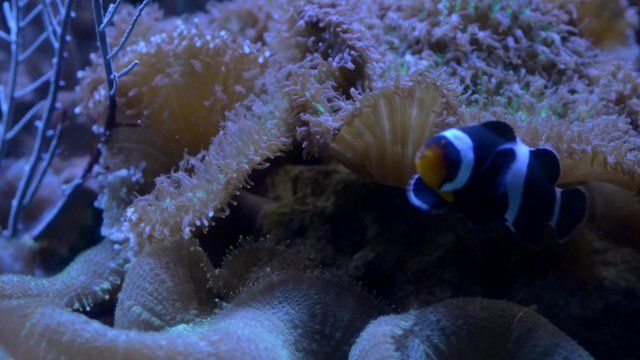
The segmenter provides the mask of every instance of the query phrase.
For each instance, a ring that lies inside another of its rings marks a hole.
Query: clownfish
[[[544,243],[545,228],[550,225],[555,230],[558,240],[565,240],[585,221],[588,209],[587,195],[582,188],[559,189],[555,187],[561,172],[559,160],[555,152],[547,148],[530,148],[519,139],[510,125],[500,121],[491,121],[476,125],[445,130],[424,143],[416,155],[415,162],[417,173],[410,179],[407,189],[407,196],[412,204],[423,211],[440,212],[450,207],[459,210],[473,226],[482,227],[494,223],[504,223],[522,239],[537,247]]]

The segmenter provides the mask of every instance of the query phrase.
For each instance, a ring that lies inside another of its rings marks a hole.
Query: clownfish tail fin
[[[588,212],[588,200],[586,192],[580,187],[566,189],[560,189],[556,188],[556,203],[552,219],[549,223],[556,230],[559,241],[563,242],[586,220]]]

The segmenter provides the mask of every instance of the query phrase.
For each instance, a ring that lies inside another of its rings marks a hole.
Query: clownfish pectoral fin
[[[441,212],[447,209],[449,205],[446,200],[442,198],[439,194],[425,183],[417,173],[410,180],[407,187],[407,195],[410,202],[418,208],[424,211]]]
[[[500,121],[490,121],[479,124],[481,126],[490,131],[507,142],[516,141],[516,135],[512,127],[508,123]]]
[[[561,190],[556,188],[556,203],[552,220],[548,223],[555,229],[560,242],[565,241],[580,225],[586,221],[588,210],[588,199],[585,191],[581,188],[577,188],[565,189]]]
[[[541,174],[547,180],[549,185],[554,186],[559,178],[561,170],[559,160],[555,152],[547,148],[539,148],[530,150],[530,161],[534,164],[537,169],[537,173]]]

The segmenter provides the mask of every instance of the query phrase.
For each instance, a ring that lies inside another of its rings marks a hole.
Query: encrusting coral
[[[119,288],[125,273],[125,267],[130,259],[124,255],[122,250],[115,249],[112,242],[102,241],[101,243],[87,250],[78,256],[74,260],[64,271],[49,278],[36,278],[30,275],[7,274],[0,276],[0,299],[4,301],[9,300],[22,302],[27,301],[45,302],[51,305],[69,308],[75,310],[90,310],[93,305],[107,300],[112,296],[115,289]]]
[[[211,311],[214,304],[211,300],[213,293],[207,289],[213,269],[200,247],[187,241],[163,243],[153,247],[147,247],[131,264],[119,295],[114,318],[114,327],[124,329],[132,329],[149,331],[154,330],[160,330],[194,320],[195,318]]]
[[[472,354],[474,359],[548,359],[552,358],[573,359],[593,359],[580,346],[533,310],[504,301],[475,298],[454,298],[428,307],[414,310],[401,314],[384,316],[372,321],[362,333],[352,348],[349,357],[354,360],[377,359],[454,359],[465,358]],[[459,327],[462,322],[465,326]]]
[[[193,303],[193,291],[198,288],[204,291],[207,278],[187,275],[200,266],[207,266],[208,261],[196,249],[191,262],[185,254],[191,245],[183,241],[170,242],[147,248],[132,264],[128,274],[135,283],[124,285],[117,305],[131,314],[126,320],[116,311],[115,329],[39,299],[27,299],[20,301],[7,301],[0,303],[0,311],[3,321],[0,325],[0,347],[10,352],[13,356],[47,358],[91,356],[97,358],[174,358],[178,357],[203,358],[209,357],[282,359],[303,357],[312,358],[328,358],[342,353],[344,357],[360,331],[371,318],[380,314],[381,308],[365,291],[337,275],[282,273],[267,277],[245,289],[229,303],[214,313],[212,298],[206,299],[210,309],[199,313],[185,303]],[[136,292],[126,290],[128,286],[138,288]],[[66,327],[64,332],[57,331],[62,324]],[[267,273],[271,270],[267,267],[260,270]],[[156,313],[149,317],[149,308]],[[142,331],[151,329],[163,331],[155,332]],[[16,326],[24,330],[16,332]],[[276,252],[273,257],[282,256]]]
[[[191,358],[234,358],[291,359],[295,358],[324,359],[346,357],[351,348],[351,358],[359,359],[370,345],[369,339],[380,320],[374,322],[356,339],[368,322],[382,313],[383,307],[357,286],[337,275],[310,273],[275,273],[248,287],[214,314],[213,309],[199,314],[176,299],[189,299],[192,291],[188,289],[201,281],[181,275],[199,261],[191,262],[182,256],[190,245],[184,241],[161,244],[166,248],[159,251],[148,248],[134,261],[128,276],[136,274],[135,267],[139,267],[146,283],[134,297],[155,308],[168,310],[162,316],[176,316],[177,323],[149,323],[149,317],[132,318],[123,329],[119,325],[117,311],[115,329],[58,306],[43,303],[43,299],[0,302],[0,311],[3,321],[0,325],[0,348],[17,357],[53,358],[90,356],[97,359],[117,357],[125,359],[174,358],[187,356]],[[420,312],[421,318],[409,313],[413,321],[404,321],[400,326],[405,331],[440,331],[448,326],[467,326],[469,332],[503,326],[504,321],[512,323],[519,311],[526,327],[518,340],[538,351],[572,352],[573,359],[584,353],[582,349],[534,312],[505,302],[494,303],[484,300],[451,300]],[[479,342],[494,352],[508,337],[496,339],[487,333]],[[455,338],[445,345],[443,351],[453,351],[467,345],[467,340]],[[442,315],[442,322],[428,323],[430,311]],[[118,306],[133,293],[122,291]],[[269,267],[258,266],[262,272],[269,273]],[[195,258],[206,262],[195,250]],[[434,346],[444,345],[436,337]],[[154,329],[159,331],[148,332],[141,329]],[[381,339],[374,337],[374,346]],[[276,251],[272,257],[283,256]],[[423,339],[427,344],[434,340]],[[165,266],[152,265],[150,261]],[[64,325],[65,332],[58,331]]]

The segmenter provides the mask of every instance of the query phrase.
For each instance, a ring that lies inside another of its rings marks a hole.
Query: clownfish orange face
[[[424,145],[416,155],[415,162],[417,171],[421,179],[433,189],[437,191],[439,195],[449,203],[453,202],[453,194],[450,192],[444,192],[439,190],[443,184],[447,174],[447,164],[443,149],[445,140],[444,139],[436,142],[429,142]]]

